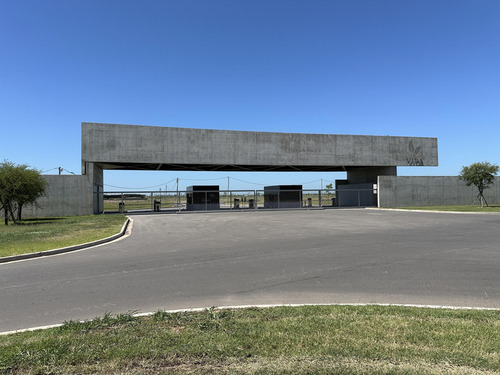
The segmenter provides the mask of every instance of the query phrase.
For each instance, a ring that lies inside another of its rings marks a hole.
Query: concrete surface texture
[[[478,192],[475,186],[467,186],[455,176],[378,176],[378,207],[402,207],[421,206],[444,205],[468,205],[474,202],[479,203],[477,199]],[[486,189],[484,194],[485,198],[489,204],[500,204],[500,177],[496,177],[494,183],[490,188]]]
[[[87,163],[86,167],[82,175],[43,175],[48,183],[45,196],[37,200],[38,205],[30,205],[23,208],[23,218],[38,217],[51,217],[64,216],[89,215],[102,211],[103,204],[102,199],[102,194],[95,194],[102,191],[103,181],[103,172],[100,167],[92,163]]]
[[[278,171],[282,170],[297,171],[334,171],[345,170],[345,167],[374,167],[419,165],[432,166],[437,165],[437,138],[377,136],[256,132],[127,125],[95,123],[82,123],[82,161],[98,163],[105,169],[128,169],[134,166],[142,169],[175,170],[207,170]]]
[[[500,254],[498,247],[500,215],[400,212],[357,209],[332,209],[317,211],[271,211],[220,213],[135,215],[131,236],[121,241],[69,254],[0,265],[0,332],[62,322],[66,320],[92,318],[107,312],[118,313],[136,310],[142,312],[170,309],[251,304],[290,303],[396,303],[489,307],[500,308]]]

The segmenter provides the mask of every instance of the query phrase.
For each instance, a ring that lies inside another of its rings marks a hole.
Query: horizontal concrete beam
[[[104,169],[231,171],[342,171],[349,167],[394,166],[436,166],[438,162],[436,138],[320,134],[278,133],[197,129],[181,128],[93,123],[82,123],[82,161],[97,163]]]

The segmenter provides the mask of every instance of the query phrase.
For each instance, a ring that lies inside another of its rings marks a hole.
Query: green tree
[[[477,197],[479,199],[481,207],[483,207],[485,202],[488,207],[488,205],[483,194],[485,189],[489,188],[489,186],[493,184],[495,176],[498,172],[500,166],[487,162],[477,162],[467,166],[463,166],[458,178],[466,183],[467,187],[473,185],[477,187],[479,193]]]
[[[329,197],[330,195],[330,193],[333,188],[333,183],[329,183],[331,184],[328,184],[325,186],[327,194],[328,194]]]
[[[38,170],[32,169],[25,169],[21,175],[21,185],[16,199],[17,207],[17,215],[18,220],[22,220],[22,210],[23,206],[37,204],[36,201],[45,194],[45,191],[47,186],[47,182],[42,176]]]
[[[11,162],[5,161],[0,164],[0,207],[4,212],[5,225],[8,225],[9,216],[15,223],[22,218],[22,207],[31,204],[36,204],[37,199],[44,195],[47,185],[47,183],[38,170],[29,168],[27,165],[17,165]]]

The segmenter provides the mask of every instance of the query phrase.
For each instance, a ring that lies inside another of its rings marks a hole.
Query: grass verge
[[[493,205],[482,207],[478,206],[466,205],[450,205],[446,206],[431,206],[409,207],[398,207],[398,209],[418,210],[441,211],[467,212],[500,212],[500,205]]]
[[[500,373],[500,311],[455,310],[386,306],[306,306],[302,307],[253,308],[229,310],[208,309],[202,312],[170,313],[158,312],[151,317],[139,318],[127,314],[114,317],[108,315],[85,323],[67,322],[60,328],[0,336],[0,372],[10,374],[230,374],[490,374]]]
[[[124,215],[116,214],[118,215],[96,215],[52,218],[32,219],[22,220],[18,225],[0,226],[0,257],[42,251],[74,245],[92,241],[108,237],[119,232],[126,219]]]

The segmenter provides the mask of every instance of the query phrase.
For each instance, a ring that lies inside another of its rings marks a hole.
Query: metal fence
[[[102,202],[103,212],[148,212],[186,211],[233,210],[274,209],[285,209],[300,208],[304,209],[338,207],[359,207],[376,205],[376,192],[371,189],[308,189],[302,190],[220,190],[215,192],[219,196],[216,205],[210,195],[214,194],[214,191],[197,191],[195,198],[192,191],[129,191],[95,192],[96,198]]]

